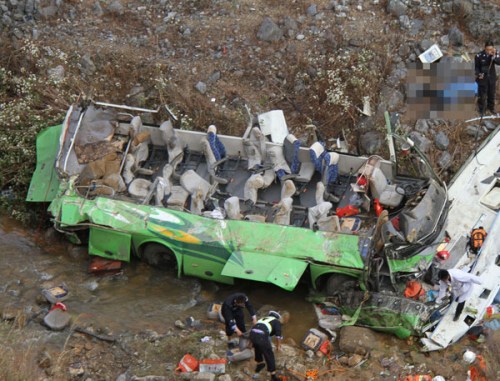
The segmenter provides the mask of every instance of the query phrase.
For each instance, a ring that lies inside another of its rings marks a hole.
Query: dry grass
[[[0,379],[3,381],[22,381],[31,380],[35,381],[45,379],[44,374],[38,367],[36,361],[37,352],[35,348],[36,336],[32,333],[26,335],[23,330],[15,327],[16,323],[13,325],[7,322],[0,322],[0,354]]]

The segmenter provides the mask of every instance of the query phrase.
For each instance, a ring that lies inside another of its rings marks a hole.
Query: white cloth
[[[482,283],[479,277],[469,273],[463,271],[458,269],[449,269],[448,272],[450,275],[451,281],[447,282],[440,280],[439,283],[439,292],[438,296],[436,300],[439,303],[446,294],[449,285],[451,285],[451,291],[454,298],[458,298],[458,303],[462,303],[469,297],[472,292],[473,287],[473,283],[480,285]]]

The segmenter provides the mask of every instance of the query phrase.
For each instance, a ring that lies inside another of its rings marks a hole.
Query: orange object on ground
[[[405,291],[404,292],[404,297],[412,299],[417,300],[422,296],[423,296],[425,292],[420,282],[419,282],[415,280],[411,280],[407,282]]]
[[[197,359],[190,354],[185,354],[182,358],[179,363],[177,368],[174,370],[177,372],[190,372],[197,371],[199,366],[199,363]]]
[[[327,356],[329,355],[332,349],[330,341],[326,340],[321,344],[321,345],[319,349],[320,352]]]
[[[336,211],[336,215],[340,218],[350,216],[352,216],[360,213],[360,210],[354,206],[350,205],[348,205],[342,208],[337,208]]]
[[[91,273],[114,272],[118,272],[122,269],[123,265],[122,261],[106,259],[98,256],[93,256],[88,268],[88,272]]]
[[[432,376],[428,375],[410,375],[403,379],[402,381],[432,381]]]

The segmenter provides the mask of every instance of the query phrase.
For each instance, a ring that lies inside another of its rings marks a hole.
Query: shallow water
[[[288,292],[271,285],[255,282],[242,282],[234,286],[222,285],[191,278],[179,278],[138,261],[134,261],[126,265],[122,273],[117,275],[94,275],[87,272],[89,261],[84,250],[79,251],[64,241],[49,239],[46,232],[34,232],[24,229],[8,218],[0,217],[0,305],[21,307],[29,313],[36,304],[36,299],[42,289],[65,283],[69,289],[69,297],[64,302],[75,320],[96,321],[96,326],[103,327],[116,334],[128,331],[142,331],[149,329],[164,333],[173,326],[173,322],[178,319],[183,321],[191,315],[196,319],[206,319],[209,306],[214,302],[223,300],[229,294],[238,291],[246,292],[256,309],[268,304],[279,310],[288,310],[291,315],[290,323],[283,327],[284,335],[300,342],[309,329],[317,325],[312,305],[306,302],[307,288],[299,286],[295,292]]]

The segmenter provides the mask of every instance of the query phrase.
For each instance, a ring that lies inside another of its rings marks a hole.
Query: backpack
[[[483,227],[479,227],[472,230],[470,236],[470,240],[469,244],[471,249],[474,253],[478,253],[479,250],[482,246],[487,235],[487,234]]]

